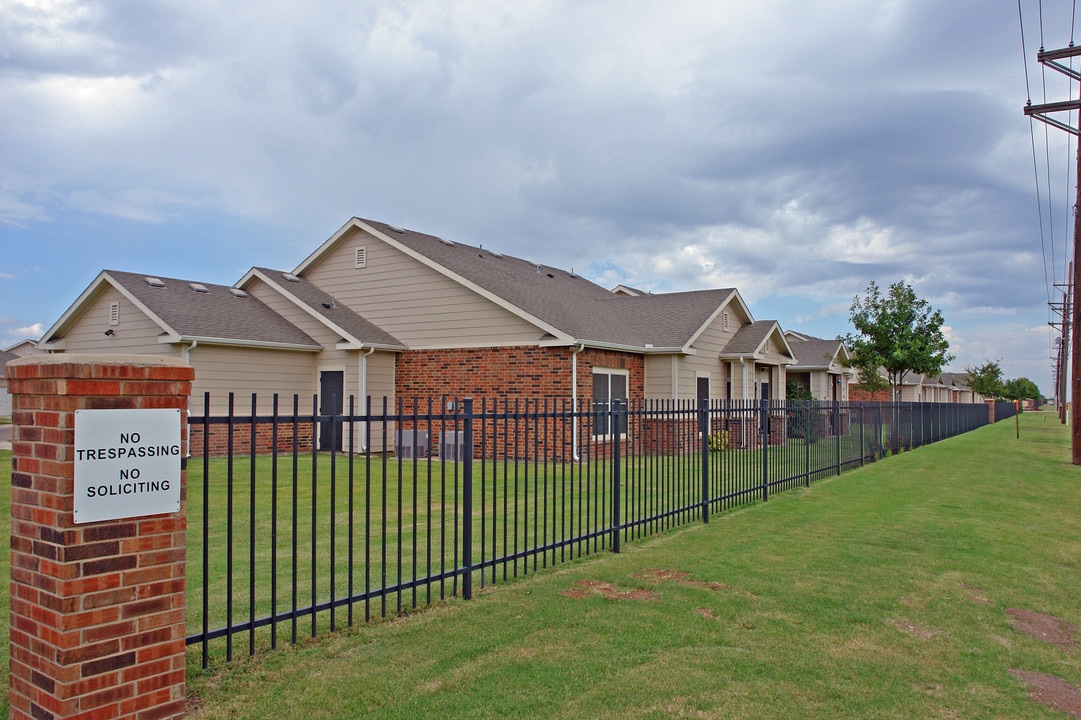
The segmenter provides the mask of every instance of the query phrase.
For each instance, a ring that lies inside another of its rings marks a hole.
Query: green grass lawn
[[[622,554],[603,553],[483,591],[471,602],[452,600],[425,611],[349,630],[203,671],[193,656],[188,678],[199,718],[330,717],[779,718],[1055,718],[1064,716],[1034,702],[1010,669],[1048,673],[1081,688],[1081,651],[1066,651],[1014,629],[1010,609],[1044,613],[1080,626],[1081,470],[1070,465],[1067,433],[1050,413],[1026,413],[1018,442],[1012,420],[887,460],[793,492],[625,547]]]
[[[269,626],[239,633],[231,645],[219,638],[207,648],[207,660],[269,646],[277,640],[316,633],[319,629],[409,611],[460,593],[459,578],[432,578],[461,566],[465,482],[463,465],[435,461],[300,454],[294,463],[292,456],[256,458],[254,469],[248,457],[211,459],[205,469],[200,457],[188,463],[189,563],[189,634],[224,627],[241,625],[325,603],[369,593],[369,597],[314,619],[309,615],[277,622],[275,639]],[[546,550],[473,573],[476,587],[517,577],[610,547],[612,514],[611,462],[604,458],[585,458],[581,463],[499,460],[476,461],[473,466],[472,561],[478,563],[551,546]],[[700,520],[702,491],[700,454],[636,455],[623,459],[620,514],[625,542]],[[838,458],[858,458],[859,434],[807,444],[801,438],[767,448],[710,453],[710,495],[714,512],[761,498],[762,460],[767,451],[773,492],[803,485],[802,472],[826,467],[821,477],[834,472]],[[394,590],[394,585],[424,579],[412,587]],[[203,579],[203,545],[206,549],[207,585]]]
[[[248,659],[244,642],[233,663],[223,663],[219,652],[204,672],[196,647],[189,653],[189,685],[199,718],[323,717],[788,718],[1054,718],[1063,716],[1031,701],[1010,669],[1049,673],[1081,688],[1081,651],[1066,652],[1013,629],[1009,609],[1046,613],[1080,626],[1081,470],[1069,465],[1068,436],[1050,413],[1028,413],[1021,417],[1021,441],[1015,440],[1012,420],[820,482],[677,529],[659,526],[618,555],[600,552],[512,581],[480,589],[470,603],[451,597],[429,609],[411,610],[386,620],[267,651],[263,637],[256,658]],[[390,483],[394,501],[387,535],[398,533],[397,507],[404,512],[404,557],[411,558],[413,499]],[[237,518],[247,512],[246,486],[234,487]],[[443,503],[423,501],[416,516],[445,513]],[[0,451],[0,477],[10,483],[10,452]],[[0,523],[8,527],[10,494],[1,492]],[[247,529],[238,520],[238,549],[247,558]],[[257,525],[257,552],[270,530]],[[7,578],[9,558],[4,554],[0,574]],[[202,602],[193,588],[188,607]],[[217,510],[224,505],[220,494],[210,500]],[[221,603],[219,586],[211,599]]]

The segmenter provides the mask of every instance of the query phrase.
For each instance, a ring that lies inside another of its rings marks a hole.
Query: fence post
[[[803,427],[805,454],[805,465],[804,469],[805,483],[805,487],[810,487],[811,482],[810,478],[811,466],[811,440],[812,426],[816,419],[815,413],[813,415],[815,400],[804,400],[802,401],[795,401],[803,406],[803,416],[804,420]]]
[[[760,415],[762,446],[762,498],[763,502],[768,501],[768,496],[769,444],[770,440],[769,425],[769,401],[763,398],[760,402]]]
[[[842,471],[842,446],[841,437],[842,419],[840,413],[840,405],[838,400],[833,400],[833,426],[836,439],[836,459],[837,457],[836,473],[839,477]]]
[[[462,558],[464,574],[462,580],[462,595],[464,600],[470,600],[472,596],[472,552],[473,468],[473,444],[474,438],[473,419],[473,398],[464,398],[462,402],[464,410],[463,441],[463,507]]]
[[[702,523],[709,523],[709,461],[710,457],[709,440],[710,431],[709,420],[709,399],[703,398],[700,402],[698,413],[698,423],[700,440],[701,472]]]
[[[861,467],[866,466],[865,426],[865,421],[866,419],[865,406],[862,402],[856,405],[859,409],[859,425],[860,453]]]
[[[621,517],[620,513],[621,505],[621,450],[620,431],[622,427],[621,418],[622,402],[613,399],[610,404],[610,415],[609,430],[611,439],[612,477],[613,484],[612,501],[612,552],[621,553]]]
[[[194,370],[179,359],[144,356],[55,354],[30,356],[9,362],[6,369],[13,406],[11,535],[10,718],[182,718],[185,713],[185,587],[186,561],[185,422]],[[109,448],[135,450],[160,441],[170,462],[146,464],[136,454],[121,462],[91,457],[91,451],[77,446],[76,431],[94,445],[116,436]],[[112,502],[102,506],[89,499],[106,494]],[[124,480],[145,474],[144,481]],[[178,424],[173,436],[173,411]]]

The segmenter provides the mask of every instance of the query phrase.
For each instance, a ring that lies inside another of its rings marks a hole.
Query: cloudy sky
[[[1051,333],[1047,324],[1072,233],[1073,151],[1064,132],[1028,121],[1022,105],[1078,96],[1059,74],[1041,71],[1035,52],[1067,46],[1073,34],[1072,2],[1007,0],[768,0],[752,3],[729,0],[516,0],[512,3],[462,0],[3,0],[0,17],[0,347],[41,335],[104,267],[231,285],[253,264],[291,269],[352,216],[376,219],[577,271],[609,287],[621,283],[656,291],[738,286],[757,319],[777,319],[784,328],[830,337],[847,332],[849,306],[870,282],[907,281],[946,316],[955,369],[1000,357],[1007,377],[1028,376],[1049,394]]]

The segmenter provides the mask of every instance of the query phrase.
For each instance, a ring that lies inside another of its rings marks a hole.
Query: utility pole
[[[1066,412],[1066,401],[1068,386],[1068,365],[1070,354],[1072,295],[1073,262],[1070,262],[1067,275],[1069,279],[1067,286],[1063,293],[1062,326],[1062,333],[1060,341],[1058,366],[1056,380],[1056,391],[1058,395],[1060,407],[1060,420],[1064,425],[1067,421]]]
[[[1071,341],[1072,354],[1070,408],[1072,464],[1081,465],[1081,372],[1081,304],[1077,295],[1081,287],[1081,190],[1081,142],[1079,142],[1077,157],[1077,195],[1074,207],[1074,248],[1072,268],[1073,295],[1071,313],[1073,331]],[[1030,102],[1024,107],[1024,114],[1070,133],[1081,140],[1081,127],[1074,127],[1051,116],[1055,113],[1081,111],[1081,100],[1070,100],[1034,105]],[[1081,55],[1081,47],[1070,47],[1049,51],[1040,50],[1037,56],[1039,62],[1081,83],[1081,73],[1059,62],[1061,60]]]

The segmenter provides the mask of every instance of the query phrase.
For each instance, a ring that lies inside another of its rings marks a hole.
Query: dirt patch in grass
[[[1009,608],[1005,611],[1013,618],[1013,626],[1016,631],[1026,634],[1049,643],[1066,653],[1073,648],[1073,636],[1076,631],[1076,627],[1073,623],[1048,615],[1032,611],[1015,608]]]
[[[966,584],[962,584],[962,587],[971,594],[969,598],[973,603],[985,604],[990,602],[990,598],[986,592],[980,588]]]
[[[607,599],[646,601],[658,600],[657,594],[650,590],[640,589],[623,590],[613,583],[598,582],[591,580],[582,580],[578,582],[578,587],[559,593],[562,595],[576,599],[582,599],[591,594],[598,594]]]
[[[661,569],[647,569],[634,576],[641,579],[676,582],[681,585],[687,587],[693,587],[718,591],[731,589],[730,585],[724,583],[716,582],[695,581],[689,579],[690,574],[686,572]]]
[[[1033,700],[1046,706],[1077,718],[1081,718],[1081,690],[1058,677],[1047,674],[1011,669],[1009,673],[1025,684]]]
[[[910,623],[906,620],[892,619],[887,621],[887,624],[907,632],[923,640],[930,640],[935,637],[936,632],[924,626]]]

